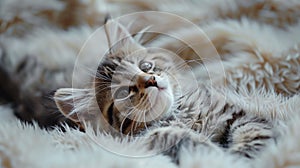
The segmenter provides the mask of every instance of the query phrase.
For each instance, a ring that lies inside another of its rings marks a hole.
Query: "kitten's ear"
[[[111,53],[115,53],[121,51],[122,51],[125,53],[129,53],[140,49],[144,49],[144,47],[134,40],[132,36],[125,27],[116,21],[111,19],[112,20],[107,20],[104,26],[109,48]]]
[[[63,115],[69,119],[70,119],[75,122],[80,122],[80,121],[76,112],[75,101],[78,101],[76,100],[81,99],[80,95],[83,96],[84,96],[84,93],[80,94],[78,94],[78,90],[80,89],[66,88],[63,88],[59,89],[55,92],[54,97],[55,102],[58,108]],[[81,97],[83,98],[85,97]],[[77,94],[74,94],[75,93]]]

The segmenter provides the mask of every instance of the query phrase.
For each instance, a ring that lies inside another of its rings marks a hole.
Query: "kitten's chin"
[[[163,88],[157,87],[150,87],[148,88],[147,89],[149,102],[150,104],[150,109],[148,113],[146,115],[147,120],[150,121],[154,120],[158,120],[164,117],[169,115],[170,112],[173,105],[174,99],[173,93],[172,93],[171,89],[167,88],[168,87]]]

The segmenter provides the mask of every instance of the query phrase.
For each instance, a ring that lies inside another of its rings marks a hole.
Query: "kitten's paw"
[[[254,158],[269,144],[275,142],[274,132],[271,125],[265,121],[263,122],[253,122],[243,123],[235,128],[231,138],[231,144],[229,144],[229,152],[243,156],[247,158]]]
[[[183,148],[189,148],[189,149],[201,146],[202,147],[213,148],[217,147],[215,145],[211,143],[209,139],[198,133],[196,133],[192,130],[188,128],[184,128],[175,126],[167,126],[169,127],[165,127],[157,128],[149,132],[150,137],[148,141],[147,142],[148,149],[155,151],[159,153],[161,152],[166,155],[170,156],[174,162],[178,162],[179,158],[179,151]]]
[[[190,135],[189,134],[190,130],[183,128],[177,127],[173,127],[169,126],[167,127],[157,128],[149,132],[150,138],[149,142],[148,147],[150,150],[159,150],[164,151],[178,144],[182,139],[183,139]]]

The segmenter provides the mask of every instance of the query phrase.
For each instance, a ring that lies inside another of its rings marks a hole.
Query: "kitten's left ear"
[[[77,123],[80,123],[82,119],[83,120],[88,120],[91,118],[87,117],[90,115],[86,109],[88,109],[90,104],[91,104],[90,99],[90,95],[89,91],[85,89],[65,88],[60,88],[55,92],[54,97],[55,102],[60,112],[66,117]]]
[[[123,51],[123,53],[129,53],[133,52],[137,50],[144,49],[144,47],[134,40],[132,36],[125,27],[116,21],[111,19],[109,20],[107,20],[104,26],[106,35],[107,36],[108,46],[110,48],[110,52],[113,53],[120,52],[118,51]]]
[[[79,119],[77,115],[74,111],[75,107],[74,105],[72,93],[72,89],[70,88],[62,88],[57,90],[54,95],[54,98],[56,105],[61,113],[66,117],[69,119],[70,119],[75,122],[79,122]]]
[[[100,111],[93,91],[89,89],[85,89],[65,88],[60,88],[55,92],[54,97],[55,102],[58,108],[63,115],[74,122],[79,126],[84,129],[87,123],[91,124],[94,128],[101,129],[105,130],[109,128],[102,116]]]

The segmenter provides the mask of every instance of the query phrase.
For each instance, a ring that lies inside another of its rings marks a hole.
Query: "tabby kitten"
[[[83,126],[83,123],[88,122],[97,129],[119,135],[142,135],[148,137],[146,144],[150,150],[161,151],[178,161],[178,150],[183,147],[194,146],[202,146],[212,148],[220,148],[248,158],[254,158],[267,143],[275,138],[272,122],[248,113],[236,105],[226,102],[225,96],[216,92],[211,88],[201,84],[200,79],[194,80],[193,75],[190,70],[182,60],[166,50],[154,48],[146,48],[137,43],[125,28],[115,21],[110,20],[106,25],[108,43],[111,47],[98,67],[96,75],[93,80],[93,85],[86,89],[63,88],[56,91],[54,98],[59,109],[64,115]]]

